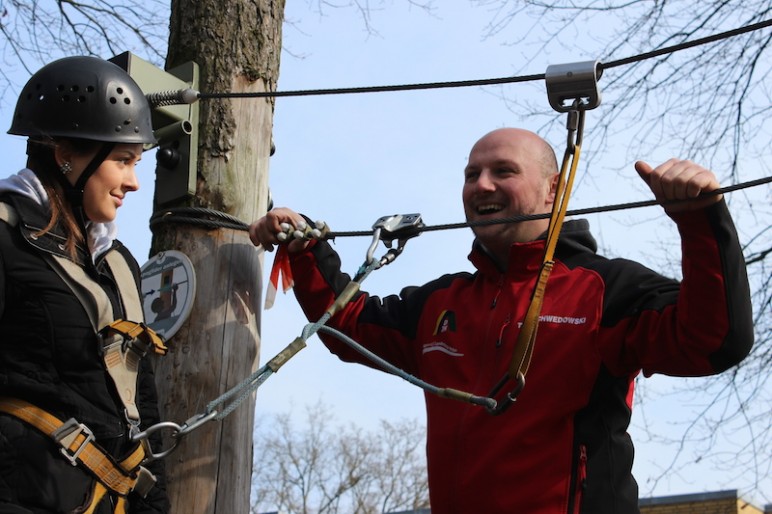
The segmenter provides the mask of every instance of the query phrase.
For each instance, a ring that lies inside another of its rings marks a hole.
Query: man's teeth
[[[501,210],[502,206],[498,204],[487,204],[485,205],[478,206],[477,211],[480,214],[488,214],[497,212]]]

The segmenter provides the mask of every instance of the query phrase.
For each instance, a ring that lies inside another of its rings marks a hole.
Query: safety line
[[[424,226],[416,228],[417,233],[427,232],[492,225],[497,224],[529,221],[550,218],[550,212],[540,214],[520,215],[496,219]],[[657,205],[667,205],[695,200],[693,199],[668,202],[661,202],[657,200],[650,200],[568,210],[564,215],[572,216],[615,211],[646,207]],[[757,186],[772,182],[772,176],[723,187],[700,196],[717,195]],[[373,231],[331,231],[326,235],[330,240],[339,237],[371,236]]]
[[[484,79],[441,82],[433,82],[397,85],[355,87],[266,92],[244,92],[198,93],[198,98],[203,99],[234,98],[268,98],[346,94],[438,89],[515,83],[541,80],[545,79],[545,73],[520,76]],[[599,63],[599,71],[624,65],[718,41],[771,26],[771,19],[724,32],[637,55],[609,62],[605,64]]]
[[[210,228],[226,228],[245,231],[249,229],[249,224],[225,213],[203,208],[183,208],[167,208],[154,214],[149,221],[151,227],[166,223],[198,225]],[[522,215],[479,221],[451,223],[447,224],[429,225],[414,228],[417,233],[456,229],[507,223],[514,223],[545,219],[550,218],[550,213]],[[642,201],[568,210],[565,216],[574,216],[631,209],[692,201],[682,200],[664,203],[657,200],[646,200]],[[710,195],[723,194],[758,186],[772,182],[771,176],[723,187],[702,195]],[[372,237],[372,230],[359,230],[355,231],[329,231],[325,239],[334,239],[340,237]]]
[[[637,62],[662,55],[714,42],[757,30],[772,25],[772,19],[771,19],[710,36],[660,49],[648,52],[635,56],[612,61],[608,63],[598,65],[602,69],[607,69]]]

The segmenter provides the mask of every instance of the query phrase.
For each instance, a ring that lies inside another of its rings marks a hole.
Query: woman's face
[[[97,169],[86,181],[83,196],[83,207],[86,217],[93,222],[110,222],[116,218],[117,210],[123,203],[126,193],[139,190],[139,184],[135,172],[135,166],[141,159],[143,147],[141,144],[117,144]],[[74,185],[86,167],[91,161],[99,150],[98,146],[92,151],[80,153],[70,150],[67,156],[61,160],[71,163],[72,171],[66,175],[70,183]]]

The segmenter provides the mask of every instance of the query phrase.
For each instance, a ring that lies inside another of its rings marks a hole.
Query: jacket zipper
[[[579,447],[579,459],[576,474],[576,478],[572,514],[579,514],[581,509],[582,499],[583,492],[585,488],[587,476],[587,453],[586,446],[582,444]]]

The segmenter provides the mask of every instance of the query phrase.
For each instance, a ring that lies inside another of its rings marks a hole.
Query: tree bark
[[[245,231],[223,228],[211,229],[193,225],[163,224],[154,227],[152,251],[180,250],[192,260],[198,282],[194,307],[185,325],[167,343],[171,352],[157,362],[156,375],[162,419],[180,423],[204,411],[208,403],[230,390],[257,368],[259,358],[260,302],[262,286],[262,256],[251,243]],[[200,66],[200,92],[260,92],[274,89],[278,78],[284,0],[172,0],[167,69],[193,60]],[[194,197],[173,207],[201,207],[223,212],[248,223],[265,213],[268,201],[268,162],[271,146],[273,101],[269,99],[220,99],[200,101],[197,191]],[[210,422],[187,434],[166,461],[172,512],[237,514],[249,512],[254,408],[253,397],[221,421]]]

